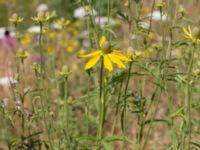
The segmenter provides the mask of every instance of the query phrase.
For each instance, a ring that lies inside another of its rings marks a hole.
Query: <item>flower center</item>
[[[107,54],[112,52],[111,46],[109,42],[107,41],[105,41],[102,46],[102,50],[104,54]]]

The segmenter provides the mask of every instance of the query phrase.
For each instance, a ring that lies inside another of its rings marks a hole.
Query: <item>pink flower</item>
[[[15,49],[16,47],[16,42],[14,38],[10,36],[10,33],[7,29],[4,34],[5,35],[3,39],[3,45],[8,48]]]

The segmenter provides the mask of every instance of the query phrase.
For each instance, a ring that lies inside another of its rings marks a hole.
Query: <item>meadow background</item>
[[[94,150],[98,149],[107,150],[200,150],[200,144],[200,14],[200,0],[194,0],[33,0],[0,0],[0,121],[0,150],[41,150],[45,149],[56,150]],[[101,59],[92,67],[87,70],[83,68],[89,60],[83,56],[97,50],[102,50]],[[103,63],[105,55],[113,52],[118,49],[124,54],[117,57],[117,61],[110,61],[113,65],[113,71],[109,71],[108,63]],[[5,42],[4,32],[8,29],[14,43]],[[99,44],[102,36],[108,38],[104,44]],[[120,65],[118,58],[121,58]],[[124,68],[121,60],[126,67]]]

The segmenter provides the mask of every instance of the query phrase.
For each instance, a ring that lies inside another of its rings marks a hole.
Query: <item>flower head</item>
[[[89,54],[81,55],[82,58],[90,58],[90,60],[86,63],[85,67],[85,71],[86,70],[90,69],[96,65],[96,64],[100,59],[101,58],[103,59],[103,63],[106,69],[110,71],[110,73],[113,69],[113,63],[117,65],[120,68],[126,69],[126,67],[122,61],[129,62],[127,61],[131,61],[130,60],[128,56],[123,54],[122,53],[120,50],[116,50],[112,49],[112,47],[108,41],[107,41],[105,36],[102,36],[99,42],[99,45],[100,49],[90,53]]]
[[[18,16],[18,14],[14,13],[10,19],[9,17],[9,21],[15,24],[20,23],[23,21],[23,18]]]
[[[183,35],[186,39],[192,41],[194,43],[200,42],[200,38],[196,37],[192,31],[189,25],[188,29],[184,28],[182,28],[183,32],[184,32]]]
[[[58,20],[54,23],[57,25],[63,28],[67,26],[68,24],[69,26],[70,20],[66,20],[65,18],[62,18]]]
[[[36,17],[32,17],[32,21],[33,20],[37,22],[45,22],[55,17],[56,16],[56,12],[54,11],[50,13],[51,12],[46,12],[46,13],[42,11],[40,13],[39,11]]]

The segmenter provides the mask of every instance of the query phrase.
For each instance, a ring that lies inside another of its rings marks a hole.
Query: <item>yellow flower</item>
[[[9,17],[9,21],[15,23],[13,24],[21,23],[23,20],[23,18],[18,16],[18,14],[14,13],[10,19]]]
[[[78,46],[78,42],[74,40],[69,40],[68,44],[67,42],[66,44],[67,44],[66,48],[67,52],[71,53],[75,51],[76,50]]]
[[[194,36],[190,27],[189,25],[188,29],[182,28],[183,32],[184,32],[183,36],[187,39],[192,41],[193,43],[200,42],[200,39]]]
[[[140,57],[148,58],[151,54],[153,51],[154,50],[150,47],[145,50],[138,51],[134,51],[132,47],[129,47],[127,51],[127,54],[132,61],[137,58]]]
[[[127,69],[126,68],[126,67],[122,61],[129,62],[127,61],[131,61],[127,55],[122,54],[122,52],[118,50],[113,50],[112,51],[111,46],[108,41],[107,41],[105,36],[102,36],[99,42],[100,50],[96,50],[95,52],[88,53],[90,54],[81,55],[82,58],[90,58],[90,59],[86,64],[84,69],[87,70],[95,66],[95,65],[101,57],[103,59],[103,63],[106,69],[107,69],[111,72],[113,70],[113,66],[112,63],[116,64],[119,68]]]
[[[146,58],[150,56],[150,55],[153,51],[153,49],[151,48],[147,48],[146,50],[142,52],[142,56]]]
[[[78,52],[79,55],[84,55],[85,54],[85,50],[84,49],[80,49]]]
[[[48,46],[47,49],[47,51],[49,55],[53,55],[55,51],[55,48]]]
[[[22,45],[27,45],[31,43],[32,41],[31,36],[29,34],[25,34],[25,35],[20,41]]]

